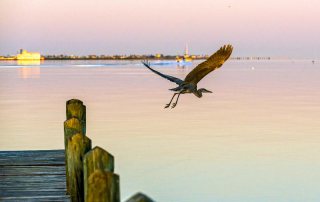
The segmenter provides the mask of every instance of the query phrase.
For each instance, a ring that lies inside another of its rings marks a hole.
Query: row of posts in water
[[[120,202],[120,179],[118,174],[114,173],[114,168],[115,164],[113,155],[98,146],[92,149],[92,140],[86,136],[86,107],[81,100],[73,99],[66,102],[66,115],[67,119],[64,123],[64,136],[65,150],[66,172],[67,192],[70,196],[72,202]],[[126,201],[129,202],[153,202],[153,200],[141,193],[137,193]]]

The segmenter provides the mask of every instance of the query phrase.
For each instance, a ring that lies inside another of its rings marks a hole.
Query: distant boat
[[[187,43],[186,45],[185,52],[183,56],[184,57],[181,57],[177,56],[176,59],[177,63],[187,63],[192,61],[192,57],[190,57],[188,52],[189,52]]]

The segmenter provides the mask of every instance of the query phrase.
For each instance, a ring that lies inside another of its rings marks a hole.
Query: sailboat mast
[[[188,44],[186,44],[185,49],[185,56],[188,56],[189,51],[188,48]]]

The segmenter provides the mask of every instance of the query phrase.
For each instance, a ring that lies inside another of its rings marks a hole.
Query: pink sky
[[[316,0],[281,0],[258,1],[250,0],[199,0],[195,1],[185,0],[178,0],[174,1],[168,0],[150,1],[144,0],[111,0],[98,1],[70,0],[58,1],[48,0],[0,0],[0,7],[0,55],[15,54],[20,47],[33,51],[39,51],[44,54],[145,54],[150,53],[181,54],[187,42],[192,54],[208,54],[213,52],[221,45],[227,43],[233,44],[235,48],[234,55],[258,55],[316,58],[320,58],[320,1]]]

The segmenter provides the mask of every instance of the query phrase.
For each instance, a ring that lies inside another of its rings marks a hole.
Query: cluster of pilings
[[[92,149],[92,140],[86,136],[86,107],[83,102],[77,99],[72,99],[66,102],[66,116],[67,120],[64,123],[65,160],[66,162],[66,171],[67,193],[70,194],[72,202],[120,202],[120,184],[119,175],[114,173],[114,156],[98,146]],[[131,197],[127,202],[152,202],[154,201],[142,193],[138,193]]]

